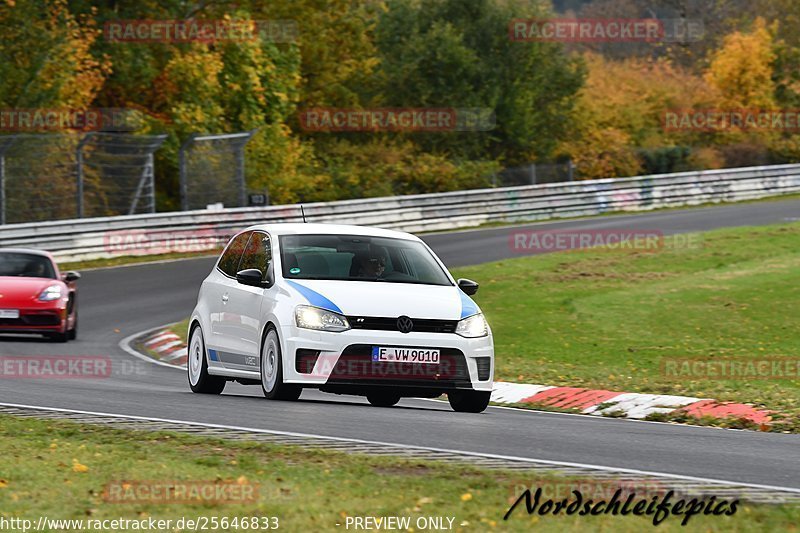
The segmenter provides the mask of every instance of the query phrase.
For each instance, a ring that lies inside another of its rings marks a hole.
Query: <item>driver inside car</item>
[[[373,251],[369,253],[362,254],[359,259],[358,277],[376,278],[381,276],[384,272],[386,265],[386,261],[385,257]]]

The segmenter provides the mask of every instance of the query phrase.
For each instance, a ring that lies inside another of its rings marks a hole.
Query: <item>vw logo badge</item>
[[[408,333],[412,331],[413,327],[413,321],[409,317],[405,316],[400,316],[397,321],[397,327],[400,332],[404,333]]]

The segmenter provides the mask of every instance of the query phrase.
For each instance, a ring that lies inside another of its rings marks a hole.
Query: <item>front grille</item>
[[[0,326],[10,327],[39,326],[50,326],[59,325],[61,321],[60,317],[56,314],[46,314],[35,314],[23,315],[16,319],[6,318],[0,318]]]
[[[478,373],[478,379],[481,381],[485,381],[489,379],[490,373],[491,358],[487,357],[480,357],[475,359],[476,361]]]
[[[352,329],[389,331],[399,331],[397,324],[399,317],[377,317],[349,316],[347,317]],[[412,332],[427,333],[454,333],[456,329],[458,321],[454,320],[425,319],[415,318],[411,318],[413,325]]]
[[[328,378],[327,384],[374,385],[401,385],[429,387],[443,387],[470,386],[469,374],[464,355],[460,350],[451,348],[440,348],[440,362],[436,364],[425,364],[402,362],[372,362],[372,345],[357,344],[348,346],[341,354]]]

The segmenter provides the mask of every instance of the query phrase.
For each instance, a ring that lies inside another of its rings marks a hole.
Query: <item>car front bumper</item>
[[[19,318],[0,318],[0,334],[5,333],[50,333],[63,332],[67,324],[67,312],[65,307],[54,307],[49,308],[19,309]]]
[[[283,370],[285,382],[317,387],[335,392],[351,392],[355,389],[369,389],[390,387],[425,393],[435,394],[454,389],[491,391],[494,371],[494,353],[492,335],[476,338],[465,338],[453,333],[402,333],[395,331],[352,329],[344,332],[321,332],[298,328],[292,325],[282,327],[281,334],[284,366]],[[373,362],[370,357],[373,346],[440,349],[440,364],[399,363]]]

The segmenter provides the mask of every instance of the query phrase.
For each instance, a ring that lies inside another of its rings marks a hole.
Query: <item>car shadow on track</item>
[[[10,342],[31,343],[58,344],[50,339],[46,337],[33,334],[21,334],[17,335],[9,334],[0,335],[0,342]]]

